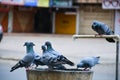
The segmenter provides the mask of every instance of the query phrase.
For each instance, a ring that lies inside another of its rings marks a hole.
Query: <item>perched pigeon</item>
[[[58,57],[57,58],[65,64],[67,64],[71,66],[74,66],[74,63],[69,60],[64,56],[60,54],[60,53],[56,51],[52,48],[52,44],[48,41],[46,42],[45,43],[46,47],[47,45],[47,50],[49,53],[54,55]]]
[[[38,53],[37,54],[34,50],[32,46],[33,53],[35,58],[34,57],[33,66],[35,64],[37,69],[38,65],[44,66],[45,64],[41,62],[41,57]],[[26,43],[35,44],[32,42],[28,42]],[[29,50],[28,48],[27,51]]]
[[[100,35],[113,35],[114,33],[113,32],[109,27],[109,26],[104,23],[100,22],[95,20],[96,21],[93,21],[92,25],[92,29],[95,31]],[[105,39],[109,42],[114,42],[116,41],[112,38],[107,38]]]
[[[77,64],[77,68],[84,68],[85,71],[88,67],[90,69],[97,64],[99,64],[99,58],[101,57],[97,56],[99,57],[86,57],[81,60],[79,64]]]
[[[26,46],[26,52],[27,50],[26,54],[27,53],[22,60],[19,61],[16,65],[11,68],[10,72],[15,71],[13,70],[17,69],[21,67],[25,67],[26,69],[30,67],[33,62],[35,57],[34,58],[34,53],[33,48],[34,44],[30,42],[29,44],[29,42],[25,42],[24,46]]]
[[[42,46],[41,47],[43,51],[43,56],[41,57],[41,61],[48,66],[49,70],[51,70],[55,68],[60,69],[66,69],[62,64],[61,66],[62,62],[58,60],[57,56],[54,55],[49,53],[44,45]]]

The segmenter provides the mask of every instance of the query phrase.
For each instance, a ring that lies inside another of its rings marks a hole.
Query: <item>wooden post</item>
[[[42,70],[28,70],[26,71],[27,75],[27,80],[92,80],[93,72],[91,71],[80,71],[76,69],[77,70],[69,70],[71,69],[67,70],[56,70],[50,71],[44,70],[40,69]]]

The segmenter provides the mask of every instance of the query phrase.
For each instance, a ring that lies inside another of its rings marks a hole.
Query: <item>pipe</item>
[[[116,67],[115,76],[115,80],[120,80],[118,79],[119,75],[119,48],[120,36],[118,35],[73,35],[73,39],[75,40],[79,38],[112,38],[116,39]]]
[[[120,39],[119,35],[73,35],[73,39],[84,38],[115,38],[118,42]]]

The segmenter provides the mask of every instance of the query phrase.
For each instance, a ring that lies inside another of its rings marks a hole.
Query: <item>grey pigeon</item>
[[[67,64],[71,66],[74,66],[74,63],[66,58],[66,57],[61,54],[53,49],[51,42],[47,41],[45,43],[46,47],[47,45],[47,50],[49,53],[54,55],[58,57],[57,58],[65,64]]]
[[[49,53],[44,45],[42,46],[41,47],[43,51],[43,56],[41,57],[41,61],[48,66],[49,70],[51,70],[55,68],[60,69],[66,69],[62,64],[61,66],[62,62],[58,60],[57,56],[54,55]]]
[[[32,42],[25,42],[28,44],[33,44],[31,47],[31,48],[33,52],[34,57],[35,57],[33,62],[33,66],[35,64],[37,69],[38,65],[44,66],[45,64],[41,62],[40,58],[41,60],[41,56],[37,53],[36,53],[32,47],[36,45]],[[30,49],[26,49],[28,53],[29,50]]]
[[[25,42],[24,46],[26,46],[26,52],[27,50],[26,54],[27,53],[22,60],[19,61],[16,65],[11,68],[10,72],[11,72],[19,68],[23,67],[27,68],[26,69],[30,67],[33,62],[35,57],[34,58],[34,53],[33,48],[34,44],[30,42],[29,44],[29,42]]]
[[[114,33],[110,28],[109,26],[102,22],[95,20],[94,20],[92,24],[92,29],[98,33],[100,35],[113,35]],[[116,41],[112,38],[107,38],[105,39],[109,42],[114,42]]]
[[[97,64],[99,64],[99,58],[101,57],[97,56],[99,57],[86,57],[82,59],[81,59],[80,63],[77,64],[77,68],[84,68],[85,71],[88,67],[90,69]]]

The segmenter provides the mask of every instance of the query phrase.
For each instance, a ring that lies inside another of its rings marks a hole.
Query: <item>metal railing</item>
[[[76,40],[74,39],[85,38],[114,38],[116,41],[116,67],[115,76],[115,80],[120,80],[118,79],[119,75],[119,50],[120,40],[120,36],[118,35],[73,35],[73,39]]]

